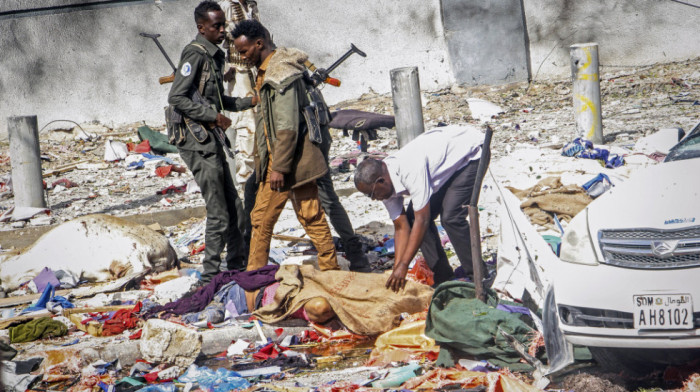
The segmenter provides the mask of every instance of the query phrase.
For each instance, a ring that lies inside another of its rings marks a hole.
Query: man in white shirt
[[[434,129],[419,136],[401,149],[383,160],[365,159],[359,164],[355,173],[355,184],[358,190],[372,199],[383,201],[395,226],[395,261],[392,273],[385,286],[397,292],[404,287],[408,266],[420,248],[427,263],[433,272],[436,285],[455,277],[444,251],[434,221],[438,214],[464,270],[467,275],[473,274],[467,206],[471,197],[484,137],[479,129],[470,125],[454,125]],[[404,210],[404,196],[408,196],[410,201]]]

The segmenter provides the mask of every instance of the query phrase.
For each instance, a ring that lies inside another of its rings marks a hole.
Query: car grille
[[[688,229],[672,230],[638,229],[624,230],[600,230],[599,235],[599,240],[605,263],[622,267],[650,269],[670,269],[700,266],[700,227],[693,227]]]
[[[632,313],[612,310],[582,307],[578,307],[567,305],[558,305],[558,311],[560,320],[564,325],[587,327],[602,328],[625,329],[634,329],[634,319]],[[700,328],[700,312],[693,312],[694,324],[695,329]]]

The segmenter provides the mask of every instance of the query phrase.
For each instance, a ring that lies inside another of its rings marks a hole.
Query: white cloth
[[[383,201],[392,220],[398,219],[403,210],[403,196],[409,196],[415,210],[421,209],[427,205],[431,196],[439,190],[450,178],[455,172],[464,167],[471,161],[479,159],[484,137],[483,133],[476,127],[471,125],[451,125],[437,128],[420,135],[397,152],[384,159],[394,188],[395,193],[389,198]]]

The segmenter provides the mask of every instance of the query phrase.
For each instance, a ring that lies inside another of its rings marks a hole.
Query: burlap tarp
[[[399,294],[385,288],[388,274],[362,273],[343,271],[320,271],[309,265],[298,266],[281,266],[275,277],[281,282],[275,294],[274,302],[255,311],[254,315],[264,322],[273,323],[280,321],[296,311],[312,298],[323,297],[328,301],[342,323],[352,332],[363,335],[376,335],[387,331],[399,325],[399,314],[404,313],[415,313],[425,310],[429,306],[433,292],[431,287],[408,280],[404,289]]]
[[[593,200],[586,192],[583,188],[577,185],[570,185],[564,186],[559,177],[549,177],[542,180],[536,185],[530,188],[523,190],[511,187],[507,187],[515,196],[522,200],[521,208],[530,219],[532,223],[544,226],[554,222],[552,213],[556,213],[559,220],[568,221],[582,210]]]

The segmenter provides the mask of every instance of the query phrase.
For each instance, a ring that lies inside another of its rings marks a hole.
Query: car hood
[[[646,228],[666,230],[680,229],[700,225],[700,181],[699,176],[700,158],[679,161],[662,163],[639,170],[626,181],[614,187],[608,192],[597,199],[588,206],[588,221],[590,233],[595,240],[600,229],[623,229]]]

